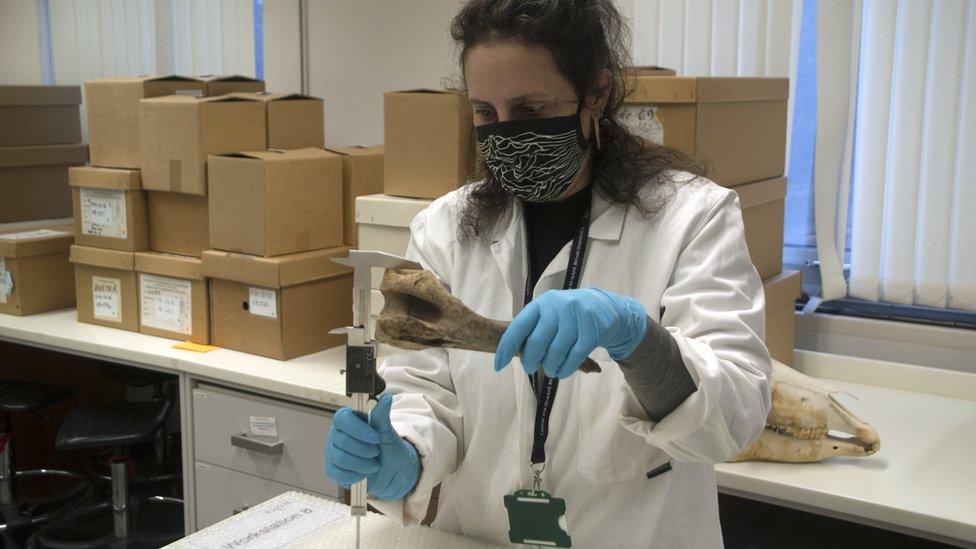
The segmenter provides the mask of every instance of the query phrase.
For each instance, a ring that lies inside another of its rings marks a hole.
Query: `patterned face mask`
[[[581,107],[575,115],[533,119],[516,120],[486,124],[476,128],[479,147],[489,171],[509,194],[530,202],[545,202],[553,200],[565,191],[573,182],[584,160],[589,144],[583,136],[580,115]]]

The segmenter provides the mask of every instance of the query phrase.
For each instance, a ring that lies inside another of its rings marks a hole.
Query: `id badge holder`
[[[551,497],[549,493],[541,490],[519,490],[512,494],[504,497],[504,503],[508,513],[510,526],[509,535],[510,542],[514,543],[566,548],[571,547],[571,539],[567,531],[565,514],[566,508],[564,499]]]

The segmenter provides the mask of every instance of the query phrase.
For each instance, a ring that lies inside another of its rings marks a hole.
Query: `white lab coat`
[[[575,547],[722,547],[713,463],[726,461],[759,436],[770,407],[770,357],[764,345],[764,297],[762,284],[747,252],[737,194],[706,179],[677,172],[673,199],[657,216],[647,219],[629,206],[613,206],[594,195],[591,226],[580,287],[597,287],[641,300],[649,313],[672,333],[698,390],[660,422],[651,421],[606,351],[600,347],[590,355],[602,365],[602,373],[576,373],[560,383],[550,421],[543,489],[566,500],[568,529]],[[395,398],[391,418],[396,431],[417,447],[423,468],[416,488],[401,502],[370,502],[393,518],[415,524],[423,518],[433,487],[442,484],[435,528],[507,545],[509,524],[502,496],[531,486],[530,456],[536,397],[517,359],[499,374],[493,370],[491,354],[454,350],[434,349],[391,356],[380,369]],[[464,189],[440,198],[413,220],[407,255],[438,275],[463,302],[482,316],[508,320],[522,307],[527,265],[524,223],[518,205],[506,214],[495,229],[491,244],[457,242],[455,213]],[[565,245],[536,284],[535,295],[562,287],[570,244]],[[649,479],[647,473],[670,461],[672,470]]]

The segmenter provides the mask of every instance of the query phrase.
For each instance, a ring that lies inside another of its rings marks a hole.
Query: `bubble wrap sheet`
[[[349,505],[297,492],[288,492],[167,546],[173,549],[267,549],[285,547],[296,549],[354,549],[356,536],[356,521],[350,514]],[[427,527],[403,527],[381,514],[369,513],[361,521],[362,547],[370,549],[378,548],[387,549],[489,549],[497,546]],[[313,520],[305,517],[274,530],[259,527],[257,517],[281,510],[269,523],[282,525],[283,521],[298,514],[291,511],[296,505]]]

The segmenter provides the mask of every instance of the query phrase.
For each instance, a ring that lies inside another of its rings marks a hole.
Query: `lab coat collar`
[[[521,309],[527,271],[526,242],[525,228],[523,222],[524,210],[520,201],[512,200],[505,213],[495,226],[490,248],[510,291],[513,302],[513,313]],[[589,239],[612,241],[619,241],[621,236],[627,209],[625,205],[611,204],[596,191],[592,199]],[[567,243],[545,269],[536,286],[536,295],[542,290],[550,288],[554,282],[548,279],[565,273],[572,243]]]

